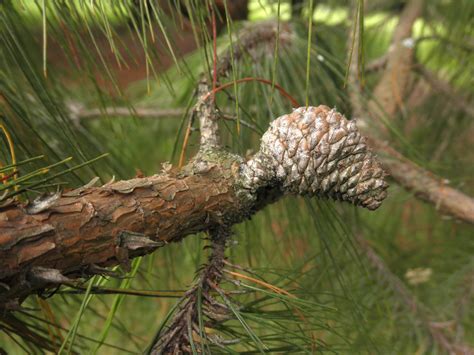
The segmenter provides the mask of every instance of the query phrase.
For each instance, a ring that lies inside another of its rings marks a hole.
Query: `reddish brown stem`
[[[249,77],[245,77],[232,82],[226,83],[214,89],[203,97],[203,100],[207,100],[210,96],[216,93],[232,86],[235,84],[238,84],[246,82],[250,82],[254,81],[259,82],[275,87],[285,98],[289,99],[293,107],[299,107],[301,106],[295,98],[294,98],[285,90],[280,85],[276,83],[272,83],[272,81],[262,78]]]
[[[392,42],[387,54],[387,66],[373,92],[374,99],[370,101],[368,105],[370,114],[377,120],[384,116],[393,117],[401,107],[409,81],[410,75],[413,65],[414,41],[411,37],[414,23],[421,13],[424,5],[424,0],[410,0],[405,7],[401,15],[398,23],[393,35]],[[378,126],[385,130],[383,125]]]

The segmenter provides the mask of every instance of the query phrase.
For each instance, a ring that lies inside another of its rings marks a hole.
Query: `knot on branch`
[[[322,105],[317,107],[301,107],[288,114],[274,120],[262,138],[259,152],[250,160],[241,166],[244,187],[253,191],[266,187],[279,187],[283,193],[293,193],[303,195],[326,197],[346,201],[373,210],[379,207],[386,194],[387,184],[384,180],[385,174],[374,155],[367,146],[365,138],[361,136],[354,121],[349,121],[334,109]]]

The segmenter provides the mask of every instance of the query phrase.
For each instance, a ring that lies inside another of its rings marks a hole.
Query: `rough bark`
[[[4,286],[0,293],[0,304],[14,297],[20,299],[35,288],[35,283],[41,286],[51,275],[45,274],[45,269],[59,270],[64,277],[74,277],[93,272],[94,268],[127,263],[129,258],[148,253],[167,243],[179,240],[187,235],[208,229],[217,224],[234,223],[248,214],[243,203],[236,195],[234,169],[239,168],[231,158],[223,164],[197,161],[194,167],[177,172],[166,172],[151,177],[134,179],[97,187],[76,190],[25,206],[15,205],[3,209],[0,213],[0,280]],[[59,284],[67,279],[57,278]]]

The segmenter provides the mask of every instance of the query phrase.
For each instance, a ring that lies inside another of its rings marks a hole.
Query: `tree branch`
[[[135,107],[131,108],[125,107],[107,107],[102,109],[98,108],[86,109],[80,103],[75,102],[68,104],[69,112],[69,116],[75,121],[80,121],[84,119],[91,119],[106,116],[136,116],[142,118],[160,118],[182,116],[187,112],[184,108],[170,108],[166,109],[148,108],[139,108]]]
[[[287,24],[278,28],[277,24],[273,21],[268,21],[257,25],[249,26],[241,31],[237,43],[233,44],[233,49],[224,53],[215,68],[216,73],[212,73],[216,80],[220,80],[224,77],[228,76],[233,67],[236,62],[240,61],[243,56],[250,55],[256,60],[264,55],[273,53],[273,47],[276,41],[282,42],[281,47],[292,43],[288,40],[293,34],[291,26]],[[217,122],[218,116],[213,95],[209,95],[211,88],[207,80],[203,78],[198,86],[198,102],[194,110],[200,120],[201,148],[218,146],[219,143]]]
[[[184,168],[177,171],[169,169],[158,175],[107,184],[101,187],[87,187],[39,200],[25,206],[17,204],[9,205],[0,211],[0,308],[15,309],[26,296],[38,290],[63,284],[71,284],[73,279],[102,272],[104,267],[115,265],[128,266],[129,259],[149,253],[168,243],[178,241],[188,235],[238,223],[270,203],[288,194],[296,194],[323,197],[346,201],[375,210],[386,196],[384,174],[353,123],[348,121],[340,114],[324,106],[297,109],[275,120],[262,138],[260,150],[248,161],[209,144]]]
[[[474,199],[458,190],[449,186],[447,182],[413,163],[404,157],[394,149],[379,140],[369,139],[370,144],[377,153],[386,171],[402,186],[407,190],[412,192],[420,199],[434,205],[436,209],[443,213],[454,217],[467,223],[474,224]]]
[[[83,119],[94,119],[106,116],[112,116],[137,117],[141,119],[170,118],[183,117],[187,111],[185,108],[171,108],[167,109],[149,108],[139,108],[135,107],[131,108],[125,107],[107,107],[102,109],[98,108],[87,109],[82,107],[79,103],[73,103],[68,105],[70,112],[70,118],[78,125]],[[236,121],[236,118],[229,113],[219,112],[219,118],[231,121]],[[240,123],[244,126],[258,132],[258,128],[253,124],[242,119],[239,119]]]
[[[194,113],[199,117],[200,133],[200,145],[201,149],[211,148],[215,148],[219,147],[218,119],[217,109],[213,98],[208,98],[208,94],[211,89],[206,80],[202,80],[198,86],[198,102],[194,109]]]
[[[5,286],[0,292],[0,305],[14,298],[20,300],[39,286],[68,282],[67,278],[73,278],[95,273],[94,268],[120,264],[127,266],[128,259],[151,252],[167,243],[180,240],[187,235],[199,232],[222,223],[221,216],[225,216],[226,220],[235,222],[246,215],[246,210],[234,193],[235,177],[227,171],[225,175],[218,164],[206,163],[207,172],[194,170],[175,172],[168,172],[150,177],[118,182],[98,188],[78,189],[63,195],[43,206],[43,210],[33,209],[40,201],[25,207],[18,205],[10,206],[0,212],[0,281]],[[52,270],[60,270],[55,275]]]

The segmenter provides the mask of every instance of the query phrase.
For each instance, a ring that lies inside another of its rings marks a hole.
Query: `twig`
[[[385,54],[368,63],[365,68],[366,73],[376,72],[381,70],[385,68],[388,61],[388,56],[389,55]]]
[[[216,89],[215,84],[223,77],[227,76],[231,69],[234,62],[239,61],[244,55],[249,54],[255,59],[267,53],[273,53],[267,47],[274,45],[277,34],[279,33],[278,40],[284,43],[292,34],[292,30],[289,25],[277,30],[277,25],[273,20],[255,25],[243,30],[239,38],[239,43],[234,46],[231,46],[230,50],[223,54],[218,63],[216,53],[214,53],[214,67],[212,73],[213,82],[211,87],[206,79],[201,80],[198,86],[198,102],[194,108],[194,112],[199,119],[200,127],[200,144],[201,148],[212,147],[219,147],[219,142],[218,127],[217,120],[219,117],[215,104],[215,100],[208,100],[209,96],[214,96]]]
[[[414,41],[411,37],[413,25],[422,12],[424,4],[424,0],[410,0],[404,9],[400,16],[399,21],[394,31],[392,39],[392,43],[387,54],[387,61],[386,68],[373,92],[374,99],[368,103],[369,111],[372,116],[378,119],[385,116],[393,117],[398,110],[402,105],[403,96],[409,81],[411,69],[413,64]],[[382,125],[378,128],[384,129]]]
[[[277,89],[283,97],[287,98],[292,104],[295,109],[300,106],[296,99],[289,94],[282,86],[269,80],[262,78],[251,77],[242,78],[237,80],[233,82],[226,83],[218,87],[213,89],[205,95],[203,96],[203,100],[206,100],[213,96],[217,92],[227,88],[237,83],[238,84],[248,82],[258,82],[263,83],[267,85],[270,85]]]
[[[74,121],[80,121],[84,119],[94,119],[106,116],[135,116],[141,118],[161,118],[181,116],[186,113],[186,108],[175,108],[161,109],[157,108],[115,107],[95,108],[89,109],[83,107],[82,104],[76,102],[68,104],[70,116]]]
[[[210,91],[210,88],[206,80],[202,80],[199,84],[198,89],[198,102],[195,107],[194,111],[199,118],[200,130],[200,143],[201,149],[205,147],[219,147],[219,138],[217,118],[218,119],[217,111],[214,100],[207,100],[207,96]]]
[[[433,174],[412,162],[382,141],[371,138],[369,141],[370,144],[378,154],[382,164],[389,174],[402,186],[407,190],[413,192],[415,196],[422,200],[433,204],[437,210],[454,217],[467,223],[474,224],[474,199],[458,190],[449,186],[447,181],[437,177]]]
[[[96,108],[92,109],[81,109],[80,111],[76,111],[71,114],[74,118],[80,121],[83,119],[97,119],[106,116],[115,116],[136,117],[141,119],[170,118],[181,117],[186,114],[186,109],[184,108],[165,109],[149,108],[135,108],[132,110],[125,107],[108,107],[103,109]],[[227,113],[220,111],[219,113],[221,118],[231,121],[236,121],[236,118],[231,115],[231,113]],[[257,127],[251,123],[240,119],[242,125],[243,125],[250,129],[258,131]]]

